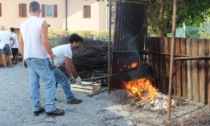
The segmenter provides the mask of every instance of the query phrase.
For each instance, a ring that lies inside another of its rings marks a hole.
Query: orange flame
[[[137,62],[132,62],[131,64],[131,68],[135,68],[137,66]]]
[[[137,100],[144,102],[153,102],[155,98],[156,97],[158,96],[158,92],[157,92],[155,87],[153,87],[151,80],[147,78],[142,78],[144,79],[141,79],[130,81],[124,84],[126,89],[129,89],[130,91],[129,96],[131,97],[135,96],[137,97],[136,101]]]

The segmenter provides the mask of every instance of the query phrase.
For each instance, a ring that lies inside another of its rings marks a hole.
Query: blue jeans
[[[70,100],[76,99],[75,98],[72,92],[71,91],[69,82],[67,77],[66,76],[59,68],[56,67],[53,69],[56,81],[56,82],[60,84],[66,96],[67,101]]]
[[[40,96],[40,86],[39,79],[41,78],[43,81],[45,85],[46,104],[46,112],[50,112],[55,110],[56,108],[56,103],[55,99],[56,89],[55,85],[56,83],[54,75],[54,73],[50,68],[50,63],[49,59],[30,58],[26,59],[26,61],[28,68],[30,79],[30,96],[32,103],[33,111],[38,111],[41,109]]]

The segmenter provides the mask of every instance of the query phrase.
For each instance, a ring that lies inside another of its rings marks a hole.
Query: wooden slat
[[[159,72],[160,63],[159,60],[160,62],[159,55],[155,55],[154,58],[155,65],[156,75],[157,78],[156,79],[158,86],[157,84],[157,88],[161,91],[162,91],[160,80],[160,73],[159,75],[160,70]],[[153,49],[157,52],[161,51],[159,49],[160,44],[159,46],[159,41],[158,40],[160,39],[156,38],[155,39],[155,44],[153,44]]]
[[[82,83],[81,81],[82,85],[76,84],[71,84],[71,90],[76,91],[84,92],[92,94],[100,91],[101,89],[101,82],[100,81],[96,82],[90,82],[82,81]]]
[[[182,85],[182,94],[184,98],[187,98],[187,90],[188,92],[187,87],[187,62],[186,61],[182,64],[181,71],[181,75],[182,83],[181,81]],[[186,51],[186,39],[182,38],[184,39],[181,39],[181,53],[182,55],[186,55],[187,54]]]
[[[182,85],[181,87],[182,82],[181,84],[182,80],[181,82],[181,66],[176,73],[176,77],[177,81],[176,79],[177,89],[177,96],[181,97],[182,95],[182,87],[181,89]],[[181,54],[181,43],[180,45],[181,40],[182,39],[179,38],[175,39],[176,41],[175,54]],[[175,63],[176,65],[176,70],[177,68],[180,63],[180,61],[176,61]]]
[[[209,62],[210,60],[205,60],[205,104],[208,104],[208,85],[210,82],[208,77],[209,69]],[[209,42],[206,38],[204,41],[205,41],[205,56],[209,56],[209,50],[210,52],[209,45],[210,40]]]
[[[204,104],[205,102],[205,62],[204,60],[200,60],[199,63],[199,73],[198,71],[199,75],[199,87],[200,85],[199,89],[200,89],[199,91],[200,95],[199,93],[200,97],[200,102]],[[199,48],[198,52],[199,56],[205,56],[205,40],[200,40],[199,43]]]
[[[165,73],[165,87],[166,85],[165,89],[166,87],[166,92],[164,93],[168,93],[168,89],[169,77],[169,69],[170,61],[170,57],[166,56],[165,59],[165,66],[166,64]],[[170,48],[169,41],[170,43],[170,39],[168,38],[164,38],[165,44],[165,53],[170,53],[169,48]]]
[[[177,84],[177,73],[173,76],[172,81],[174,93],[175,96],[178,96],[178,92],[177,89],[178,91],[177,87],[178,89]],[[174,43],[174,54],[177,54],[177,49],[175,48],[178,48],[178,43],[177,45],[178,41],[177,38],[175,38]],[[178,65],[178,63],[176,62],[174,62],[173,67],[173,74],[176,69]],[[170,62],[171,62],[171,61],[170,60]]]
[[[158,67],[158,77],[159,83],[158,81],[159,85],[159,90],[163,92],[164,90],[164,82],[162,81],[163,79],[163,67],[164,67],[162,63],[163,61],[163,57],[159,55],[157,55],[157,56],[159,60],[157,60],[158,65],[157,69]],[[158,52],[162,52],[163,51],[162,47],[163,49],[162,45],[163,41],[162,43],[161,38],[157,39],[157,41],[159,46],[157,46],[158,48],[157,47]]]
[[[194,60],[192,62],[192,79],[193,93],[193,100],[197,103],[199,103],[199,88],[198,73],[198,61]],[[193,41],[192,51],[192,55],[194,56],[198,56],[198,43],[195,39],[191,40]]]
[[[193,98],[192,93],[192,73],[191,75],[192,71],[192,61],[187,61],[187,89],[188,87],[187,91],[188,89],[187,93],[188,91],[188,96],[187,96],[189,100],[192,100],[192,96]],[[186,50],[188,56],[189,54],[191,57],[192,54],[192,42],[190,38],[189,37],[186,41],[186,46],[187,52]]]
[[[208,104],[210,108],[210,59],[208,62]],[[208,47],[209,51],[208,49],[209,52],[208,53],[209,56],[210,52],[210,40],[208,40],[208,45],[207,43]]]

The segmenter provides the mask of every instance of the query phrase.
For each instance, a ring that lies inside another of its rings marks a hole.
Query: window
[[[27,17],[27,5],[25,4],[19,4],[19,17]]]
[[[87,5],[84,5],[83,8],[83,17],[86,18],[91,18],[91,6]]]
[[[1,3],[0,4],[0,18],[2,16],[2,12]]]
[[[42,13],[42,17],[57,17],[57,5],[48,5],[42,4],[41,7]]]

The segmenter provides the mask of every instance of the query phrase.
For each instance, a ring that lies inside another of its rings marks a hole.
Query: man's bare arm
[[[55,55],[53,53],[48,40],[48,26],[45,20],[44,22],[41,29],[41,37],[43,46],[45,50],[49,55],[51,59],[54,59]]]
[[[12,37],[10,37],[10,41],[12,41],[11,46],[12,47],[14,45],[15,41],[16,40]]]
[[[22,37],[22,33],[20,31],[19,35],[19,39],[18,42],[19,40],[18,46],[19,44],[19,50],[22,56],[23,61],[24,59],[24,42]]]

